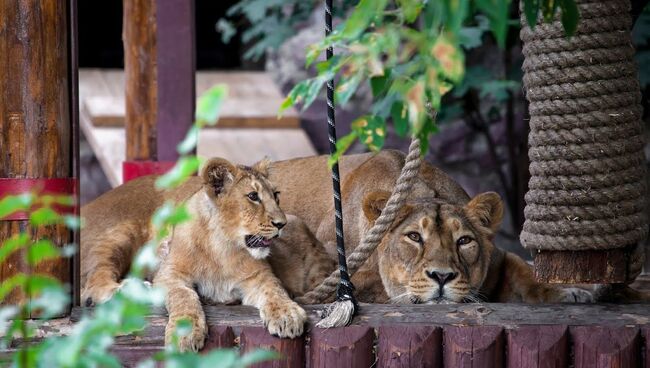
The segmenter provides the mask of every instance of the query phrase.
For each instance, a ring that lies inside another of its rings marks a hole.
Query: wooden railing
[[[255,308],[240,306],[209,306],[205,308],[209,329],[209,336],[204,349],[239,347],[243,352],[259,348],[279,351],[284,359],[259,365],[265,367],[526,367],[650,367],[650,305],[535,305],[511,304],[458,304],[453,305],[416,305],[402,306],[380,305],[362,305],[359,314],[350,327],[326,330],[309,327],[305,336],[294,340],[274,338],[266,332]],[[126,366],[131,366],[163,348],[163,337],[167,318],[162,310],[150,316],[150,325],[141,335],[118,337],[114,350]],[[318,318],[317,313],[321,306],[307,306],[311,327]],[[75,322],[86,309],[75,309],[70,319]]]

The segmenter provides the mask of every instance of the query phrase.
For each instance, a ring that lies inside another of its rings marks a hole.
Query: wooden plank
[[[561,368],[569,366],[570,359],[569,354],[568,327],[561,325],[556,326],[526,326],[513,329],[508,331],[507,338],[508,353],[507,360],[507,367],[514,368],[524,367],[537,368]]]
[[[645,342],[645,368],[650,368],[650,326],[646,326],[642,328],[642,332]]]
[[[320,329],[312,329],[310,348],[310,368],[345,367],[371,367],[374,361],[373,352],[373,347],[374,333],[371,328],[359,326],[352,326],[344,328]]]
[[[503,367],[504,359],[504,349],[503,328],[496,326],[465,327],[449,326],[445,326],[444,331],[444,367],[474,367],[478,368]]]
[[[639,328],[635,327],[617,327],[595,326],[579,326],[571,328],[571,333],[573,340],[575,361],[574,368],[595,368],[618,367],[638,367],[641,365]]]
[[[0,178],[66,178],[72,175],[71,161],[72,149],[70,90],[68,6],[67,1],[28,1],[9,0],[0,2],[0,46],[0,119]],[[22,230],[34,236],[46,236],[56,244],[62,246],[72,241],[71,234],[62,224],[41,229],[29,230],[27,221],[0,221],[0,242]],[[65,283],[70,282],[71,264],[68,258],[47,260],[34,267],[31,272],[49,275]],[[20,272],[28,272],[29,268],[23,260],[24,254],[17,252],[1,266],[0,282]],[[17,304],[24,301],[24,296],[15,291],[4,299],[4,303]]]
[[[157,58],[156,33],[156,2],[144,0],[124,0],[123,5],[123,33],[125,74],[126,132],[126,160],[156,160],[157,140],[156,134],[157,110],[156,62]]]
[[[378,327],[377,367],[405,368],[412,367],[442,367],[442,329],[434,326],[413,326],[396,325]]]
[[[151,357],[156,353],[165,349],[161,346],[155,347],[151,346],[147,346],[143,347],[139,346],[114,346],[111,350],[119,359],[123,367],[128,368],[133,368],[137,367],[139,363]],[[162,367],[162,364],[158,364],[157,367]]]
[[[233,331],[230,326],[218,325],[210,325],[208,328],[208,336],[205,342],[204,349],[201,351],[206,352],[214,349],[225,348],[231,348],[235,346],[235,336]]]
[[[194,121],[195,103],[195,50],[194,17],[195,11],[194,0],[156,0],[156,20],[157,56],[156,60],[157,92],[157,161],[176,161],[179,155],[175,148],[183,139]]]
[[[264,327],[247,327],[242,330],[240,337],[240,346],[243,353],[250,352],[259,349],[274,351],[279,353],[284,357],[281,359],[256,364],[252,367],[263,368],[279,368],[283,367],[294,368],[302,368],[305,364],[305,350],[303,337],[292,339],[280,338],[270,335]]]
[[[221,110],[219,124],[214,128],[300,128],[300,121],[298,112],[293,107],[286,110],[281,117],[277,116],[278,110],[283,101],[284,97],[267,72],[225,72],[201,71],[196,73],[196,84],[195,93],[197,97],[216,84],[223,83],[227,85],[229,92]],[[82,105],[90,115],[94,126],[111,127],[123,127],[125,120],[124,73],[120,70],[83,69],[80,75],[80,89],[83,96]]]
[[[534,262],[535,268],[535,275],[538,281],[550,283],[622,283],[626,281],[628,260],[629,256],[628,251],[624,249],[606,250],[570,251],[542,251],[536,254]]]
[[[353,326],[370,326],[375,327],[394,324],[422,325],[491,326],[565,325],[574,326],[600,326],[650,325],[650,309],[647,304],[628,304],[624,305],[608,304],[542,304],[538,305],[509,303],[461,304],[437,305],[404,305],[370,304],[361,303],[359,312],[352,322]],[[264,327],[259,316],[259,311],[252,307],[238,305],[228,306],[207,306],[203,307],[209,325],[227,325],[245,327]],[[149,320],[155,325],[164,328],[166,321],[166,314],[164,308],[154,310]],[[317,312],[323,309],[324,305],[306,305],[305,309],[312,325],[319,321]],[[87,308],[74,308],[70,320],[77,321]]]

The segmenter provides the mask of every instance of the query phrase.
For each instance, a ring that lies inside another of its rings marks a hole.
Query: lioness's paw
[[[287,301],[280,304],[270,303],[260,309],[260,316],[270,334],[283,338],[294,338],[302,335],[307,317],[306,312],[296,303],[292,301]]]
[[[578,288],[564,288],[559,291],[562,293],[558,302],[579,303],[594,303],[594,298],[592,293],[586,290]]]
[[[172,344],[175,329],[179,320],[189,320],[191,323],[191,329],[188,333],[178,337],[178,347],[181,352],[197,352],[203,348],[207,334],[207,327],[204,320],[197,320],[196,318],[182,317],[177,317],[175,318],[170,318],[165,329],[165,345],[169,345]]]

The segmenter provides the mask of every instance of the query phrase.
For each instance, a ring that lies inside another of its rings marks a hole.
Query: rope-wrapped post
[[[530,118],[529,151],[531,180],[526,198],[525,221],[520,240],[525,248],[536,251],[535,264],[536,277],[541,281],[567,283],[617,283],[628,282],[637,276],[644,261],[640,245],[646,236],[648,228],[645,207],[646,196],[643,127],[641,119],[640,92],[630,31],[632,25],[629,0],[577,0],[580,16],[577,32],[567,39],[559,19],[550,24],[539,22],[532,31],[522,14],[521,38],[524,44],[524,86],[529,105]]]

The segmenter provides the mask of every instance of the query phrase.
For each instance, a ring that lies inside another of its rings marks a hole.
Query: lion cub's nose
[[[279,230],[283,228],[286,224],[286,222],[276,222],[272,221],[272,225],[278,229]]]
[[[445,285],[445,283],[446,283],[454,279],[458,276],[458,273],[454,272],[452,272],[430,271],[426,271],[427,276],[436,281],[440,286],[441,287]]]

